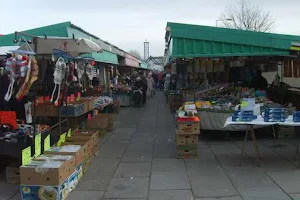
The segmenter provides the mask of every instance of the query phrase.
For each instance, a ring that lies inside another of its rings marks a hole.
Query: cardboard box
[[[190,159],[197,158],[198,156],[198,150],[177,150],[176,155],[178,159]]]
[[[62,146],[75,145],[80,145],[82,147],[83,151],[82,158],[81,156],[81,161],[80,163],[84,161],[90,154],[91,156],[91,152],[92,146],[90,140],[86,141],[78,141],[74,140],[72,141],[67,138],[66,137],[66,142],[62,143]]]
[[[95,118],[107,118],[108,122],[107,131],[113,131],[113,122],[114,124],[113,118],[113,114],[111,113],[99,113],[99,115]]]
[[[76,166],[80,165],[83,161],[85,156],[85,153],[86,149],[80,145],[63,145],[65,146],[58,147],[54,146],[49,149],[50,150],[44,151],[44,154],[65,155],[73,155],[75,158],[75,164]]]
[[[78,178],[79,173],[80,172],[76,171],[68,178],[68,182],[69,192],[70,192],[74,190],[78,184],[79,180],[79,176]]]
[[[36,116],[58,116],[58,107],[54,106],[55,105],[48,103],[44,103],[46,104],[41,104],[37,106],[36,107]],[[32,108],[33,110],[33,105]]]
[[[190,134],[194,135],[196,134],[200,134],[200,123],[198,122],[196,123],[178,123],[178,134]]]
[[[21,199],[24,200],[30,199],[35,200],[43,199],[52,200],[62,200],[66,199],[69,193],[68,179],[66,179],[61,185],[57,186],[45,186],[25,185],[21,185],[20,187]]]
[[[76,168],[76,164],[75,157],[72,155],[55,155],[47,154],[43,154],[41,155],[36,158],[34,158],[34,160],[39,161],[49,161],[47,162],[56,161],[60,161],[64,162],[73,168],[70,169],[74,172],[75,172]]]
[[[176,142],[177,146],[182,145],[197,145],[198,143],[198,135],[191,135],[193,134],[187,135],[181,135],[177,133],[176,136]]]
[[[45,161],[31,161],[28,165],[20,167],[20,184],[23,185],[29,185],[50,186],[57,186],[63,184],[64,181],[75,172],[74,165],[69,162],[57,161],[53,161],[49,162]]]
[[[103,118],[99,118],[97,117],[86,121],[86,129],[99,130],[106,130],[108,126],[108,119],[104,117]]]
[[[19,184],[20,182],[20,172],[19,167],[11,166],[7,167],[6,168],[6,179],[7,183],[14,184]]]

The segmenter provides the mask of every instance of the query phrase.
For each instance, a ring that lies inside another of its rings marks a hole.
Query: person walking
[[[153,95],[153,91],[155,87],[155,83],[153,77],[152,78],[152,74],[150,71],[147,76],[147,87],[148,85],[147,93],[147,97],[152,97]]]
[[[163,72],[159,72],[158,75],[159,89],[162,90],[163,90],[163,84],[164,86],[163,82],[164,83],[163,77],[164,79],[163,74]]]
[[[139,76],[141,80],[141,84],[143,87],[142,91],[143,93],[143,98],[142,103],[144,104],[146,103],[147,93],[148,86],[147,83],[147,79],[142,71],[140,71],[139,74]]]

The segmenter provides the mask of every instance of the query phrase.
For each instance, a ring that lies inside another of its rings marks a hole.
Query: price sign
[[[22,150],[22,165],[26,165],[32,160],[31,155],[31,148],[30,146]]]
[[[39,134],[35,136],[35,157],[39,157],[37,156],[41,155],[41,144],[42,136],[43,135]]]
[[[66,134],[68,133],[65,133],[61,135],[59,141],[58,140],[57,146],[59,146],[59,148],[64,141],[65,143],[66,138]]]
[[[44,151],[46,151],[50,149],[50,134],[45,138],[44,143]]]
[[[67,137],[71,137],[72,136],[72,132],[70,128],[67,135]]]
[[[243,107],[247,107],[247,102],[246,101],[242,101],[241,106]]]

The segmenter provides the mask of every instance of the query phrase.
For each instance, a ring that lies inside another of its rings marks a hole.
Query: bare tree
[[[272,30],[274,26],[275,22],[270,13],[271,12],[265,11],[264,10],[262,5],[256,5],[252,4],[249,0],[238,0],[236,5],[228,5],[222,13],[221,12],[220,18],[225,26],[225,27],[230,28],[245,30],[250,30],[260,32],[268,32]]]
[[[142,57],[140,53],[136,50],[133,50],[129,51],[129,55],[130,54],[134,56],[139,59],[142,59]]]

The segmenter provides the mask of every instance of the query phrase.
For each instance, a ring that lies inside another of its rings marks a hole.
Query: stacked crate
[[[177,126],[178,128],[176,132],[176,150],[177,158],[181,159],[182,158],[196,158],[198,155],[198,136],[200,133],[200,121],[198,117],[195,117],[191,118],[178,118],[177,121]]]

